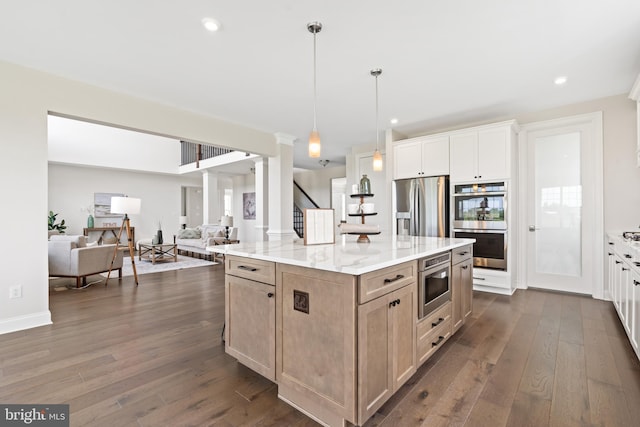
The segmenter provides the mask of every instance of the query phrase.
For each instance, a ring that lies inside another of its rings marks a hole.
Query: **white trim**
[[[521,125],[518,141],[519,149],[519,182],[518,221],[519,225],[518,230],[518,287],[527,289],[527,239],[529,234],[527,230],[527,168],[526,149],[527,136],[529,132],[564,126],[568,126],[588,123],[592,126],[593,146],[593,162],[591,170],[594,174],[594,191],[593,198],[595,207],[594,218],[594,244],[592,249],[592,255],[595,262],[593,270],[592,297],[599,299],[604,299],[604,284],[607,280],[604,276],[604,240],[603,171],[603,116],[602,111],[578,115]]]
[[[293,146],[294,144],[298,139],[298,138],[292,135],[280,132],[273,133],[276,138],[276,143],[286,145]]]
[[[4,334],[18,331],[52,324],[50,310],[44,311],[27,315],[13,317],[0,321],[0,334]]]
[[[630,92],[629,97],[631,99],[640,102],[640,75],[639,75],[634,84]]]

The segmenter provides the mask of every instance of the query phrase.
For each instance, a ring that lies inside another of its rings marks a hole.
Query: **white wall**
[[[0,158],[0,190],[5,200],[15,201],[14,205],[0,209],[0,222],[6,225],[3,237],[11,245],[0,245],[0,258],[4,267],[0,287],[0,334],[50,323],[48,304],[47,229],[44,219],[48,214],[47,117],[49,111],[64,116],[85,118],[100,123],[110,123],[126,128],[159,134],[164,136],[227,147],[268,156],[277,155],[275,137],[270,134],[220,120],[61,78],[4,62],[0,62],[0,140],[2,151]],[[9,299],[10,288],[22,284],[23,298]]]
[[[248,193],[255,192],[255,174],[246,174],[244,175],[239,175],[232,178],[233,186],[233,217],[234,227],[238,227],[238,239],[242,242],[256,242],[256,219],[243,219],[243,193]]]
[[[326,167],[322,169],[312,170],[308,171],[294,172],[293,178],[308,195],[322,208],[331,208],[331,179],[334,178],[346,177],[346,166],[338,166],[336,167]]]
[[[135,239],[150,238],[157,233],[158,220],[162,222],[163,237],[168,243],[179,228],[179,220],[181,204],[181,186],[196,186],[199,179],[176,176],[69,165],[49,164],[49,178],[48,203],[49,209],[59,213],[58,220],[65,219],[67,227],[66,234],[82,234],[82,228],[86,227],[88,214],[83,209],[92,203],[94,192],[106,192],[121,193],[141,199],[141,213],[137,215],[130,215],[132,225],[135,229]],[[101,226],[103,221],[120,223],[119,219],[112,218],[95,218],[95,227]]]

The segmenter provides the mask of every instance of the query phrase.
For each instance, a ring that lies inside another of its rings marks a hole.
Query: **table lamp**
[[[187,220],[187,216],[180,216],[179,219],[179,224],[180,224],[182,229],[184,229],[186,228]]]
[[[229,240],[229,227],[233,227],[233,217],[231,216],[226,215],[221,218],[221,225],[225,227],[225,240]]]
[[[107,285],[120,242],[120,240],[122,233],[125,228],[127,233],[129,252],[131,259],[131,263],[136,285],[138,285],[138,280],[134,257],[134,245],[132,239],[132,234],[130,226],[130,220],[127,214],[140,214],[141,199],[137,198],[121,197],[112,197],[110,212],[113,214],[125,214],[118,234],[113,256],[107,278],[105,282],[105,286]]]

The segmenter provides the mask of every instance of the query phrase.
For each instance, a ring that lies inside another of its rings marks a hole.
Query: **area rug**
[[[135,258],[136,271],[138,275],[161,272],[198,267],[215,265],[220,263],[184,256],[178,255],[178,262],[161,261],[154,264],[150,261],[143,260],[139,260],[137,256]],[[131,265],[131,260],[130,256],[125,256],[123,259],[122,277],[133,276],[133,271]],[[117,271],[112,271],[111,278],[117,278],[118,274]],[[104,277],[109,273],[105,272],[100,274]]]

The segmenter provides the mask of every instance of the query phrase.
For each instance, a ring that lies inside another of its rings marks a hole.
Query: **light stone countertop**
[[[443,252],[474,243],[474,239],[422,237],[418,236],[395,236],[391,238],[380,235],[371,237],[371,243],[357,243],[354,236],[338,235],[335,244],[309,245],[305,246],[301,239],[293,241],[271,241],[212,246],[206,247],[207,251],[280,263],[354,275],[360,275],[372,271]]]

